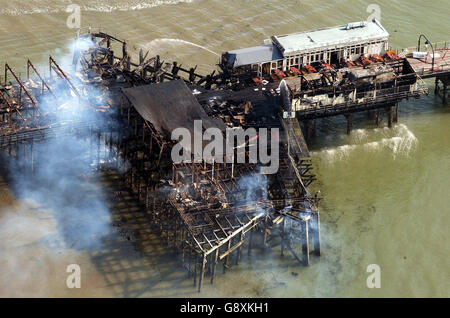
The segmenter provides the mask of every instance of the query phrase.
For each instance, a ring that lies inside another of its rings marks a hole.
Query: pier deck
[[[415,73],[419,75],[423,79],[450,74],[450,42],[437,42],[439,43],[434,43],[428,46],[424,52],[427,57],[421,58],[406,57],[409,63],[413,69]],[[411,47],[403,50],[404,54],[415,51],[419,51],[417,47]],[[433,62],[433,52],[434,54],[434,65]]]
[[[440,50],[435,52],[443,55],[435,58],[434,70],[432,70],[432,58],[428,57],[427,59],[423,59],[409,58],[407,59],[410,64],[413,68],[415,72],[423,78],[429,78],[434,77],[441,74],[450,74],[450,50]]]

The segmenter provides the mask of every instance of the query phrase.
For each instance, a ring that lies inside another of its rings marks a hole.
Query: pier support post
[[[310,141],[313,134],[313,128],[312,121],[310,120],[306,120],[304,121],[305,133],[305,137],[307,141]]]
[[[248,246],[248,256],[252,255],[251,254],[252,245],[253,239],[253,231],[255,230],[251,229],[250,232],[250,234]]]
[[[439,96],[442,100],[444,105],[446,105],[448,102],[448,92],[449,88],[448,86],[450,82],[450,77],[436,77],[435,86],[435,95]],[[439,82],[440,80],[442,84],[442,88],[440,87]]]
[[[399,103],[398,101],[395,105],[395,112],[394,119],[394,123],[398,123],[399,113]]]
[[[242,252],[242,249],[244,241],[244,233],[242,232],[241,231],[239,244],[241,244],[239,248],[238,249],[236,259],[236,263],[234,264],[238,265],[240,261]]]
[[[228,254],[227,254],[223,263],[223,271],[224,275],[226,272],[227,267],[228,269],[228,264],[230,253],[229,254],[231,247],[231,240],[232,242],[231,238],[228,242],[227,249]]]
[[[310,217],[308,216],[301,220],[300,222],[302,227],[303,236],[302,245],[302,257],[303,265],[308,266],[309,266],[310,261],[309,252],[309,221]]]
[[[350,134],[353,127],[353,115],[351,112],[350,114],[346,114],[345,116],[347,120],[347,134]]]
[[[218,262],[219,248],[217,248],[215,254],[215,256],[212,270],[211,277],[211,284],[213,284],[216,270],[217,262]]]
[[[30,157],[31,169],[31,173],[35,172],[34,171],[34,142],[32,139],[31,141]]]
[[[194,289],[197,285],[197,266],[198,264],[197,265],[198,258],[197,260],[197,255],[195,255],[194,258],[193,262],[194,264]]]
[[[442,96],[444,106],[445,105],[447,104],[448,90],[448,86],[447,88],[448,82],[447,80],[443,80],[443,91]]]
[[[315,138],[317,134],[317,119],[314,119],[313,122],[313,130],[312,134]]]
[[[388,116],[388,127],[391,128],[392,128],[392,126],[394,119],[394,108],[395,107],[391,106],[387,108]]]
[[[267,247],[268,228],[267,223],[269,219],[269,216],[266,216],[264,223],[264,228],[263,245],[264,249],[268,248]]]
[[[311,226],[313,237],[312,236],[313,241],[314,251],[314,255],[319,256],[321,255],[320,242],[320,216],[318,211],[312,214],[312,219]]]
[[[286,218],[284,218],[282,222],[282,226],[281,243],[281,255],[283,258],[284,254],[284,246],[286,238]]]
[[[205,272],[205,268],[207,260],[205,254],[203,254],[202,257],[202,265],[200,274],[199,278],[198,291],[200,294],[201,290],[202,284],[204,277]]]
[[[381,122],[380,117],[379,110],[376,110],[375,117],[375,123],[377,127],[380,127]]]

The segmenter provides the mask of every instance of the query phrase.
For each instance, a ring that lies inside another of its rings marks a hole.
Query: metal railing
[[[421,45],[421,51],[426,52],[432,52],[432,46],[434,49],[434,51],[443,50],[449,50],[450,48],[450,41],[438,41],[440,42],[431,43],[431,45],[427,45],[427,47],[425,44]],[[396,50],[397,54],[401,54],[402,52],[406,52],[406,54],[419,51],[417,46],[412,46],[405,48]],[[425,50],[422,49],[425,48]]]
[[[411,97],[418,97],[428,94],[428,88],[425,82],[418,76],[416,83],[409,85],[404,85],[396,87],[364,92],[355,92],[343,97],[345,98],[345,102],[335,103],[339,97],[332,98],[330,104],[322,104],[320,101],[313,104],[303,104],[309,102],[304,99],[300,99],[300,104],[296,104],[296,111],[298,115],[306,117],[316,116],[323,117],[362,110],[382,107],[382,105],[387,105],[394,102]]]

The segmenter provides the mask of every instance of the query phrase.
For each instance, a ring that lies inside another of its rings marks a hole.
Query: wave
[[[102,1],[87,1],[87,4],[74,3],[79,5],[82,11],[99,12],[109,13],[116,11],[129,11],[140,10],[167,5],[173,5],[181,3],[190,3],[194,0],[162,0],[140,1],[136,0],[128,1],[111,1],[106,0]],[[47,1],[30,1],[24,6],[29,6],[28,8],[24,8],[23,1],[17,1],[9,2],[8,7],[3,7],[0,11],[0,15],[15,16],[39,14],[48,14],[66,12],[67,8],[71,4],[71,1],[60,1],[63,3],[55,4],[55,0],[47,3]]]
[[[313,151],[310,153],[314,156],[323,157],[329,162],[340,160],[344,160],[354,154],[359,154],[361,151],[366,153],[377,152],[384,150],[389,151],[395,160],[399,155],[408,157],[410,153],[416,149],[418,142],[418,140],[414,134],[409,130],[407,126],[403,124],[395,125],[392,129],[387,128],[367,129],[359,129],[351,132],[350,138],[351,144],[344,145],[332,148],[328,148],[318,151]]]
[[[150,49],[154,46],[158,47],[162,43],[177,45],[190,45],[207,51],[217,56],[221,56],[219,54],[203,46],[184,40],[180,39],[160,38],[159,39],[155,39],[143,45],[141,45],[147,49]]]

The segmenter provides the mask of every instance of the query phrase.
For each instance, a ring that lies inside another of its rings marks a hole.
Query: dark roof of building
[[[194,135],[194,120],[202,120],[203,129],[214,128],[218,128],[223,131],[226,129],[226,125],[221,120],[209,117],[186,84],[183,80],[177,80],[156,84],[152,84],[123,89],[123,92],[136,110],[143,118],[152,124],[154,128],[166,138],[170,140],[172,132],[177,128],[187,128],[191,133],[192,139]]]

